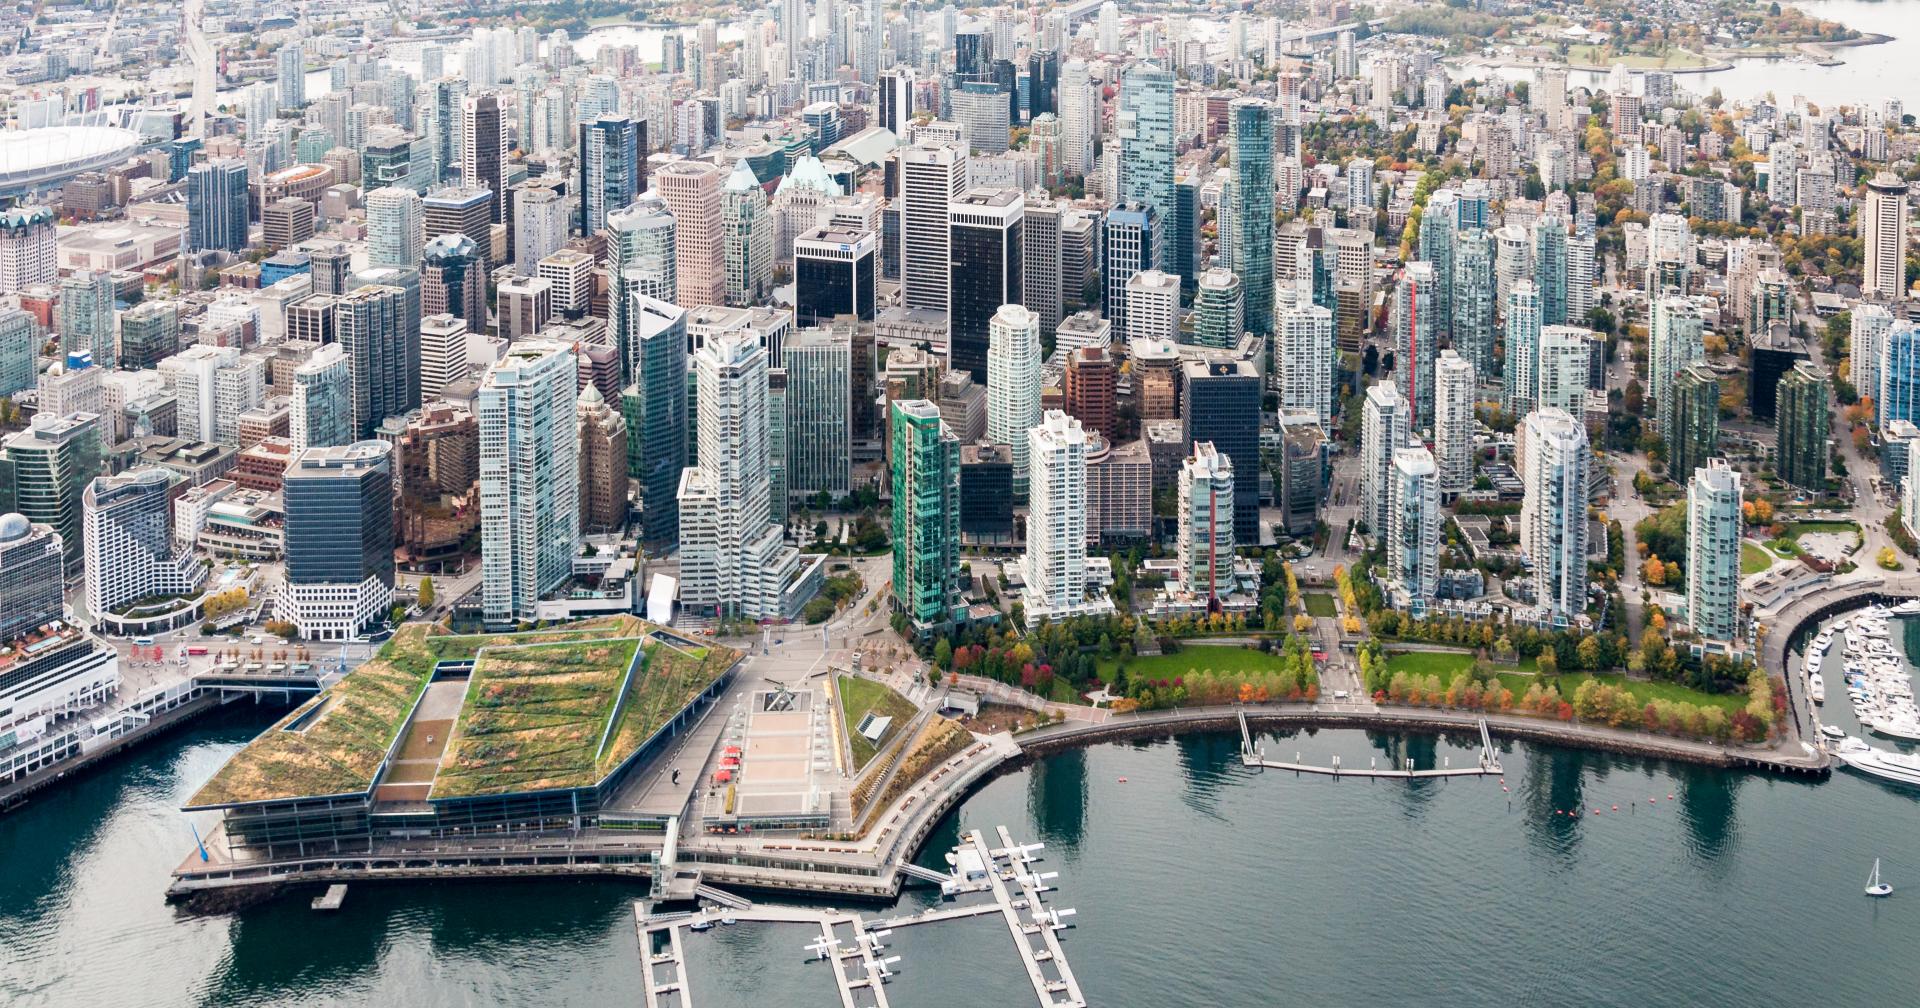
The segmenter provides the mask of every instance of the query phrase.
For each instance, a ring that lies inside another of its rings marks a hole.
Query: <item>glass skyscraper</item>
[[[1234,166],[1231,262],[1242,283],[1243,325],[1247,331],[1264,336],[1272,333],[1274,312],[1273,263],[1274,192],[1273,169],[1273,108],[1265,99],[1239,98],[1230,103],[1229,116]]]
[[[1171,220],[1176,210],[1174,187],[1174,74],[1150,62],[1131,66],[1123,75],[1119,99],[1118,128],[1120,143],[1120,200],[1150,207],[1159,221]],[[1163,261],[1162,239],[1155,234],[1154,254],[1149,263],[1157,269]]]

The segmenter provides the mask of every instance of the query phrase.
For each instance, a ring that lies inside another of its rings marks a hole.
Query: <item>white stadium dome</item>
[[[85,171],[104,168],[121,162],[139,149],[142,140],[138,133],[121,128],[102,126],[64,126],[0,132],[0,193],[15,193],[51,185]]]

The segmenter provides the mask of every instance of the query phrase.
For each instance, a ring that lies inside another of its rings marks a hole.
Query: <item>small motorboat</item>
[[[1871,897],[1886,897],[1892,893],[1892,887],[1881,879],[1880,859],[1876,858],[1871,874],[1865,889],[1865,894]]]
[[[1824,704],[1825,692],[1823,679],[1818,672],[1809,672],[1807,678],[1809,695],[1815,704]]]
[[[736,917],[728,915],[721,918],[720,923],[726,926],[732,926],[738,924],[738,920]]]
[[[1826,738],[1838,741],[1845,738],[1846,734],[1844,730],[1834,725],[1823,725],[1820,730]]]
[[[713,921],[709,919],[699,919],[688,925],[690,930],[696,932],[704,932],[713,929],[715,925]]]

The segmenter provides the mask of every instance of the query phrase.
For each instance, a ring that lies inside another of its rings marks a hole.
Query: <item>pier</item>
[[[1281,762],[1266,760],[1263,748],[1255,746],[1246,712],[1238,711],[1238,724],[1242,739],[1242,764],[1247,767],[1279,770],[1336,777],[1411,779],[1498,775],[1503,772],[1485,718],[1479,719],[1478,726],[1481,742],[1476,766],[1456,768],[1445,765],[1439,768],[1415,769],[1410,759],[1404,768],[1380,769],[1370,760],[1368,768],[1343,768],[1339,755],[1334,756],[1327,767],[1297,762]]]
[[[900,956],[885,956],[881,939],[894,929],[997,915],[1004,921],[1040,1008],[1084,1008],[1086,1003],[1059,936],[1074,910],[1046,908],[1043,897],[1053,874],[1041,875],[1033,869],[1041,844],[1016,844],[1005,827],[997,828],[999,847],[992,846],[982,831],[971,831],[952,854],[955,870],[951,876],[913,865],[910,875],[930,881],[941,880],[943,892],[962,895],[989,894],[990,901],[935,908],[871,921],[853,913],[835,910],[759,905],[707,885],[698,887],[698,897],[716,905],[690,911],[652,913],[650,900],[635,903],[636,926],[647,973],[646,1008],[691,1008],[682,931],[745,923],[811,925],[819,930],[806,951],[832,968],[841,1008],[891,1008],[885,986]]]
[[[348,889],[347,884],[334,884],[329,886],[323,895],[314,898],[311,902],[311,908],[316,911],[336,911],[340,909],[344,902]]]

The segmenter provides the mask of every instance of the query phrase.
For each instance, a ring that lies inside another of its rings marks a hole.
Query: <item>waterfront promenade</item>
[[[1345,728],[1401,732],[1478,734],[1483,720],[1493,736],[1721,767],[1823,777],[1831,766],[1825,753],[1791,737],[1772,746],[1733,746],[1519,715],[1348,702],[1217,706],[1111,715],[1098,722],[1065,721],[1020,733],[987,735],[932,769],[881,813],[872,832],[856,840],[803,839],[790,836],[696,835],[679,841],[675,865],[700,871],[705,882],[749,889],[877,899],[893,899],[904,880],[899,866],[915,856],[938,821],[986,779],[1026,759],[1098,742],[1206,731],[1236,732],[1242,714],[1256,728]],[[286,883],[559,875],[650,876],[652,855],[664,847],[661,835],[594,828],[559,834],[489,834],[466,838],[383,842],[368,849],[266,859],[232,855],[217,830],[208,837],[206,861],[196,851],[176,870],[170,898],[192,898],[204,893],[276,888]]]

